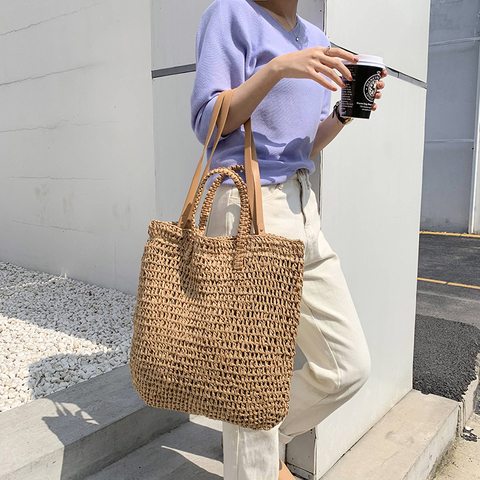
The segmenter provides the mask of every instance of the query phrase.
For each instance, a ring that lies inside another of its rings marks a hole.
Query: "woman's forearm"
[[[240,127],[250,117],[261,102],[275,85],[282,79],[281,67],[277,64],[276,59],[273,59],[234,90],[225,126],[221,136],[225,136]],[[339,121],[335,114],[333,119],[331,112],[318,126],[310,158],[316,155],[334,139],[342,129],[344,125]]]
[[[317,154],[327,146],[338,134],[342,130],[344,126],[338,119],[336,115],[332,118],[332,113],[330,113],[323,121],[319,123],[318,127],[314,141],[312,151],[310,155],[310,158]]]
[[[274,58],[234,90],[225,126],[221,135],[225,136],[241,126],[245,122],[250,118],[253,112],[270,91],[279,81],[282,78]]]

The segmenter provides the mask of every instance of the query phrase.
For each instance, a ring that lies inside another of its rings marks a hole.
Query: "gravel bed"
[[[35,399],[43,397],[111,370],[117,367],[128,364],[133,326],[133,316],[136,297],[122,292],[89,284],[69,278],[26,269],[7,262],[0,262],[0,413]]]

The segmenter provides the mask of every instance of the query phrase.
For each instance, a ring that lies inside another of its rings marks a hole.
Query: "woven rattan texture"
[[[206,237],[200,228],[180,229],[175,222],[152,220],[148,229],[149,236],[144,249],[133,321],[134,327],[130,357],[130,367],[133,385],[145,403],[151,406],[197,414],[254,429],[271,429],[288,414],[289,395],[303,282],[304,244],[300,239],[288,239],[273,234],[245,235],[243,244],[242,269],[235,269],[238,236]],[[214,193],[222,178],[218,177],[207,194],[203,210],[205,224]],[[202,180],[201,189],[210,174],[230,170],[222,167],[212,171]],[[244,182],[237,174],[237,181]]]

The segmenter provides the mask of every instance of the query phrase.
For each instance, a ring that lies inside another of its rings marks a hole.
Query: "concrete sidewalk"
[[[472,414],[466,425],[472,430],[468,432],[466,430],[461,436],[456,438],[454,443],[444,456],[431,480],[480,480],[480,442],[477,437],[480,433],[480,411],[478,410]]]

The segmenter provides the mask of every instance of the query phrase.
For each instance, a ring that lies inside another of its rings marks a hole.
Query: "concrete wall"
[[[479,98],[477,92],[479,81],[480,0],[432,0],[430,34],[429,73],[426,118],[426,134],[421,223],[422,230],[480,233],[480,198],[474,194],[474,188],[480,189],[480,180],[475,177],[475,166],[478,174],[478,120]],[[477,218],[474,222],[472,209],[476,203],[477,209]]]
[[[150,2],[145,0],[67,1],[46,1],[1,2],[0,31],[0,103],[2,109],[0,121],[0,259],[36,270],[49,272],[132,293],[136,292],[141,256],[149,222],[156,215],[153,149],[153,109],[151,78]]]

